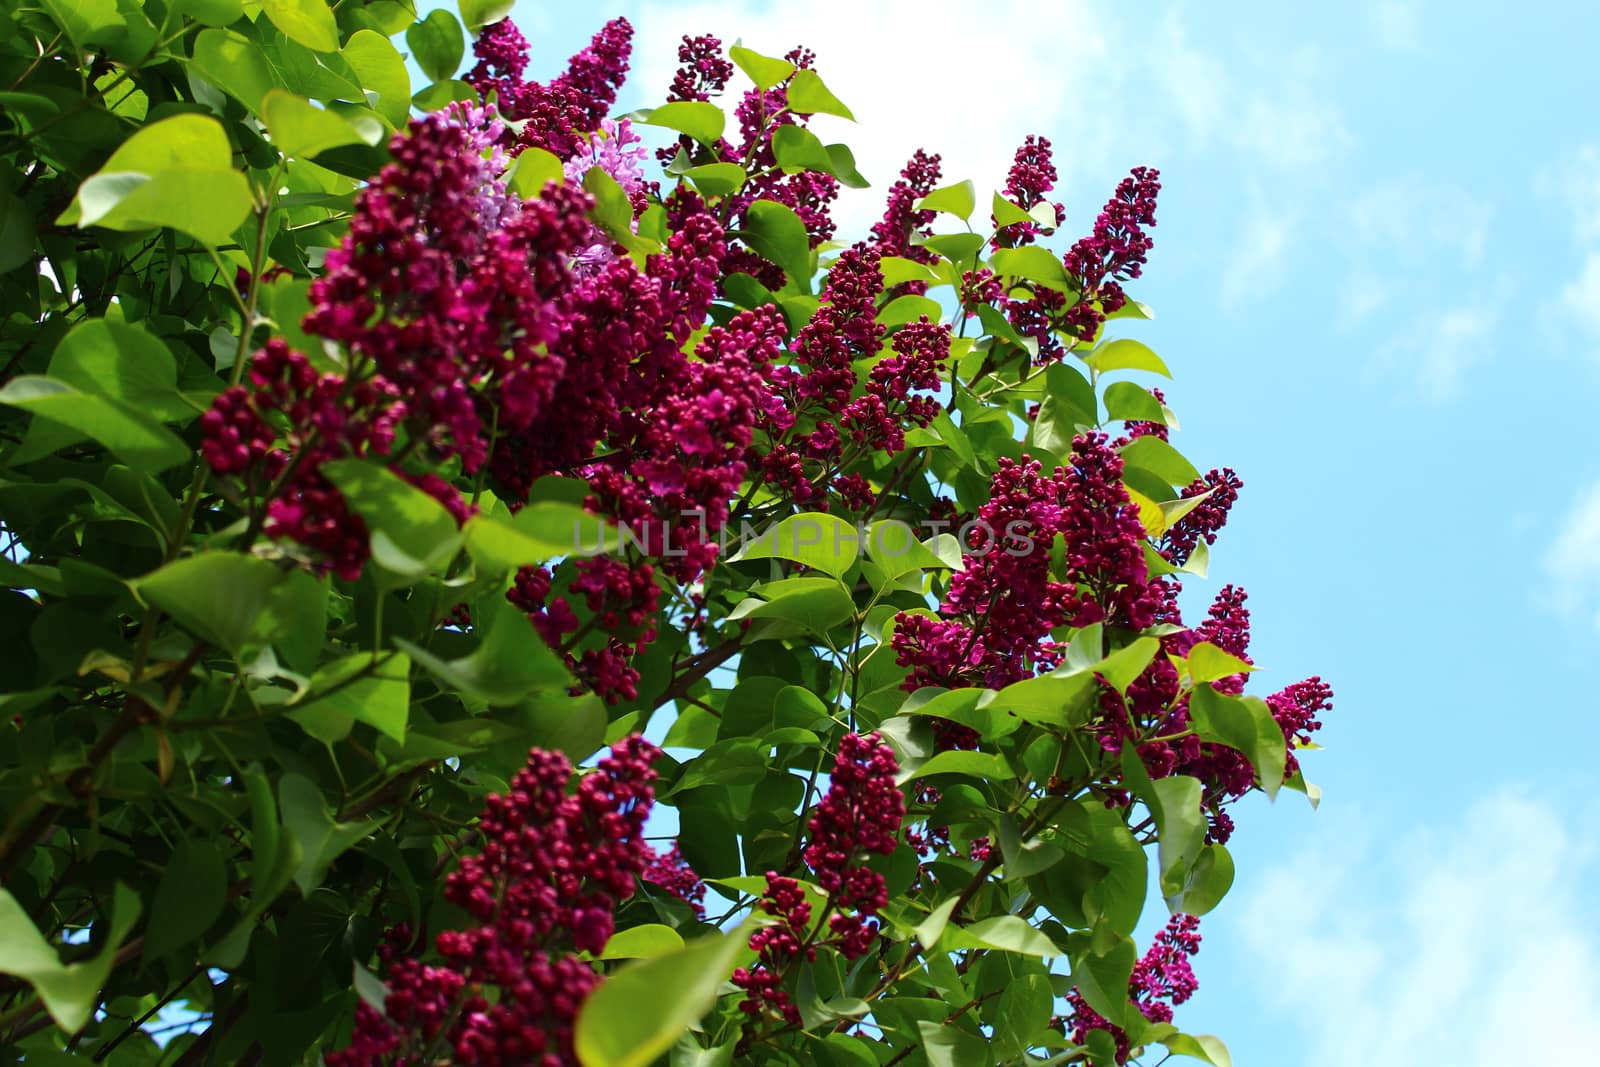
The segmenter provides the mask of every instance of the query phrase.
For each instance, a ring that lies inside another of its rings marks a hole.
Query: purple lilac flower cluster
[[[1129,982],[1129,997],[1146,1019],[1153,1023],[1171,1023],[1174,1005],[1185,1003],[1199,987],[1189,959],[1200,950],[1199,919],[1194,915],[1179,914],[1171,917],[1165,928],[1156,934],[1151,945],[1135,966]],[[1116,1043],[1116,1059],[1119,1064],[1127,1061],[1130,1051],[1128,1034],[1093,1010],[1075,986],[1065,997],[1072,1011],[1066,1022],[1071,1028],[1070,1037],[1075,1043],[1082,1044],[1091,1030],[1101,1029],[1110,1032]]]
[[[895,851],[905,812],[905,800],[894,781],[899,767],[892,750],[875,734],[848,734],[842,738],[829,789],[807,824],[808,841],[802,856],[820,890],[827,894],[826,927],[813,925],[811,907],[797,881],[769,871],[761,907],[781,922],[758,931],[749,942],[759,955],[755,967],[736,969],[732,982],[747,993],[739,1007],[752,1017],[770,1011],[790,1023],[799,1024],[799,1010],[782,984],[789,967],[800,959],[815,960],[817,947],[826,945],[852,961],[866,954],[880,935],[876,916],[889,902],[884,877],[863,862],[869,855],[887,855]]]
[[[990,500],[977,512],[983,530],[973,530],[972,538],[987,536],[984,531],[1007,531],[1017,550],[973,554],[952,580],[938,617],[909,613],[899,614],[892,641],[899,665],[911,668],[904,686],[909,692],[924,686],[998,688],[1060,664],[1061,646],[1049,636],[1054,629],[1108,621],[1138,629],[1152,624],[1160,603],[1160,588],[1150,582],[1143,554],[1144,532],[1120,478],[1123,463],[1100,433],[1076,437],[1068,463],[1046,476],[1037,460],[1018,462],[1003,458],[991,484]],[[1050,546],[1059,534],[1064,547],[1061,581],[1051,577]]]
[[[1041,136],[1029,135],[1017,150],[1005,187],[1005,196],[1026,212],[1047,201],[1047,194],[1053,190],[1058,177],[1049,140]],[[1019,222],[998,228],[994,241],[995,247],[1014,247],[1033,243],[1037,237],[1053,232],[1034,222]],[[1050,204],[1058,222],[1064,213],[1064,204],[1056,202]]]
[[[576,155],[609,111],[627,72],[633,29],[625,18],[608,21],[585,49],[571,58],[567,71],[546,84],[522,80],[528,63],[528,41],[509,18],[483,28],[473,46],[478,62],[465,78],[487,101],[492,93],[499,111],[519,132],[508,128],[502,138],[513,156],[530,146],[544,149],[564,159]]]
[[[655,746],[636,736],[619,741],[569,794],[573,768],[564,755],[535,749],[506,794],[489,796],[477,828],[485,842],[478,853],[465,857],[446,881],[445,896],[479,925],[439,933],[433,944],[441,963],[427,964],[390,946],[382,953],[387,991],[382,1011],[365,1003],[358,1009],[351,1046],[326,1056],[329,1067],[426,1064],[442,1052],[455,1062],[508,1067],[575,1067],[572,1027],[584,1000],[601,979],[575,952],[599,953],[614,931],[614,909],[636,892],[637,882],[663,863],[641,836],[653,801]]]

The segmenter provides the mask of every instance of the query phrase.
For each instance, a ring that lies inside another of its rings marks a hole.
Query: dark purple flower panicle
[[[1067,274],[1077,282],[1082,299],[1066,312],[1064,327],[1083,341],[1093,340],[1106,316],[1123,308],[1127,299],[1120,283],[1139,276],[1154,241],[1144,230],[1155,225],[1155,208],[1160,186],[1157,169],[1137,166],[1123,179],[1097,219],[1092,233],[1076,242],[1063,259]]]
[[[1153,622],[1162,602],[1161,588],[1150,580],[1143,553],[1145,534],[1121,481],[1121,460],[1100,433],[1076,437],[1068,464],[1045,476],[1037,460],[1019,464],[1003,457],[992,481],[990,501],[980,508],[970,538],[965,569],[953,576],[938,619],[916,614],[900,614],[892,641],[900,665],[912,668],[905,685],[909,691],[928,684],[955,688],[976,685],[998,688],[1059,664],[1060,648],[1049,635],[1060,627],[1109,622],[1139,630]],[[1051,545],[1059,534],[1064,548],[1062,581],[1051,577]]]
[[[868,953],[880,934],[876,916],[889,903],[884,877],[864,864],[870,855],[889,855],[895,851],[905,813],[904,799],[894,781],[899,767],[892,750],[875,733],[863,736],[851,733],[842,738],[829,789],[807,824],[808,842],[802,854],[818,888],[828,897],[827,924],[813,923],[812,910],[798,882],[769,871],[762,908],[782,922],[757,931],[750,943],[760,956],[755,967],[735,970],[732,982],[747,993],[740,1009],[753,1016],[770,1010],[790,1023],[799,1023],[799,1011],[781,984],[789,967],[800,959],[815,960],[817,947],[827,945],[852,961]]]
[[[507,134],[505,139],[512,156],[529,146],[539,147],[565,159],[573,155],[610,110],[628,69],[633,28],[626,19],[616,18],[596,33],[588,47],[571,58],[567,71],[547,83],[523,81],[529,43],[509,19],[484,28],[473,46],[478,62],[465,78],[487,101],[492,92],[500,114],[520,126],[520,132]]]
[[[1179,914],[1171,917],[1165,928],[1156,935],[1149,948],[1136,964],[1129,982],[1129,997],[1145,1018],[1153,1023],[1172,1022],[1172,1006],[1186,1002],[1199,987],[1189,959],[1199,951],[1201,938],[1198,932],[1199,919],[1193,915]],[[1127,1033],[1107,1020],[1090,1006],[1075,986],[1065,997],[1073,1011],[1066,1021],[1071,1028],[1070,1037],[1075,1043],[1082,1044],[1091,1030],[1107,1030],[1115,1040],[1117,1063],[1125,1063],[1131,1051]]]
[[[1005,196],[1023,210],[1028,211],[1046,202],[1046,195],[1053,190],[1058,176],[1053,160],[1050,140],[1041,136],[1029,135],[1018,149],[1006,183]],[[1018,222],[998,228],[994,241],[995,247],[1014,247],[1032,243],[1038,236],[1050,232],[1034,222]],[[1057,221],[1065,211],[1062,203],[1051,203]]]
[[[930,235],[935,212],[915,210],[913,204],[936,189],[941,173],[941,157],[936,154],[929,154],[919,149],[908,162],[897,181],[890,187],[883,217],[873,225],[871,232],[875,247],[881,255],[908,258],[925,263],[937,262],[938,255],[914,242]],[[926,291],[926,283],[909,282],[896,289],[898,294],[920,295]]]
[[[678,50],[679,67],[675,74],[668,93],[668,101],[705,101],[722,92],[734,71],[734,65],[722,55],[721,42],[717,37],[709,35],[694,37],[684,35]]]
[[[576,952],[599,953],[614,932],[614,908],[635,894],[638,882],[660,859],[643,839],[643,827],[654,801],[652,762],[660,752],[637,735],[618,742],[569,794],[573,768],[564,755],[535,749],[505,795],[490,796],[478,824],[484,842],[480,852],[465,857],[445,882],[446,899],[472,916],[479,926],[439,933],[434,946],[443,962],[434,966],[399,954],[392,946],[381,952],[388,991],[382,1013],[365,1004],[358,1010],[351,1047],[326,1056],[329,1067],[375,1067],[379,1064],[421,1064],[423,1051],[447,1052],[454,1062],[511,1067],[577,1067],[572,1028],[583,1002],[601,978]]]

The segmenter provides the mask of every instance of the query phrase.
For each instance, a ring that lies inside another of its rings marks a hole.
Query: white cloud
[[[1563,164],[1540,175],[1537,184],[1541,192],[1555,194],[1565,201],[1572,214],[1574,239],[1581,244],[1600,241],[1600,148],[1591,145],[1583,147]]]
[[[1492,354],[1492,334],[1498,323],[1498,315],[1488,304],[1468,304],[1429,313],[1415,319],[1411,326],[1394,337],[1380,349],[1380,364],[1392,375],[1408,378],[1423,399],[1437,403],[1455,399],[1461,391],[1463,378],[1468,369],[1487,360]]]
[[[1460,267],[1478,267],[1484,259],[1491,213],[1490,206],[1458,188],[1440,185],[1416,176],[1377,183],[1357,196],[1348,208],[1349,238],[1368,251],[1377,251],[1385,263],[1439,265],[1440,253],[1450,253]]]
[[[1245,221],[1222,275],[1222,296],[1225,304],[1238,307],[1271,291],[1281,282],[1294,224],[1285,214],[1275,210],[1259,209]]]
[[[676,40],[681,34],[710,32],[768,54],[781,54],[801,42],[817,51],[819,73],[857,115],[858,124],[820,117],[812,124],[821,137],[849,143],[873,189],[843,192],[836,215],[844,234],[859,233],[880,214],[886,190],[915,148],[941,153],[945,181],[973,178],[979,189],[980,215],[989,190],[1002,184],[1015,148],[1029,132],[1052,139],[1063,188],[1077,175],[1092,174],[1096,188],[1072,193],[1087,199],[1069,206],[1071,219],[1089,219],[1110,188],[1099,185],[1133,163],[1166,164],[1176,141],[1198,152],[1227,152],[1241,173],[1298,176],[1346,152],[1352,141],[1315,49],[1284,53],[1262,49],[1241,69],[1230,69],[1220,54],[1192,43],[1177,11],[1156,22],[1124,15],[1120,8],[1095,0],[1003,0],[977,5],[958,0],[816,0],[806,6],[739,0],[707,0],[689,4],[644,4],[637,19],[640,40]],[[676,61],[671,50],[659,49],[637,55],[635,78],[653,92],[669,84]],[[1260,247],[1283,243],[1286,234],[1261,227],[1246,215],[1239,228]],[[896,45],[915,35],[915,50]]]
[[[1551,582],[1555,607],[1567,614],[1593,613],[1595,624],[1600,628],[1600,481],[1588,487],[1578,496],[1544,558],[1544,568]]]
[[[1112,115],[1083,101],[1111,95],[1106,71],[1116,69],[1098,19],[1092,18],[1087,0],[1003,0],[979,5],[952,0],[815,0],[807,4],[701,3],[645,6],[638,21],[640,40],[675,41],[683,34],[711,32],[766,54],[780,55],[801,42],[816,51],[818,72],[856,114],[857,125],[823,116],[812,122],[822,139],[848,142],[873,188],[858,194],[846,190],[836,214],[845,233],[859,232],[879,216],[887,189],[916,148],[940,153],[946,182],[972,178],[980,188],[980,205],[988,203],[987,189],[1002,185],[1015,149],[1028,133],[1044,133],[1055,141],[1057,163],[1064,172],[1074,164],[1075,152],[1103,126],[1108,140]],[[666,87],[677,62],[671,49],[639,54],[637,77],[648,87]]]
[[[1341,306],[1345,323],[1358,322],[1374,313],[1386,303],[1390,292],[1390,285],[1375,270],[1364,266],[1357,269],[1346,278],[1341,289]]]
[[[1413,51],[1422,47],[1422,33],[1420,4],[1406,0],[1379,0],[1371,10],[1374,29],[1380,44],[1385,48],[1396,51]]]
[[[1426,309],[1379,348],[1379,361],[1413,379],[1421,395],[1436,402],[1452,399],[1459,393],[1465,370],[1492,357],[1491,334],[1499,319],[1491,304],[1452,304],[1462,289],[1489,289],[1476,278],[1487,263],[1492,208],[1460,188],[1412,175],[1378,182],[1355,195],[1340,212],[1336,239],[1350,259],[1340,295],[1347,325],[1357,324],[1386,308]],[[1442,299],[1438,282],[1450,282],[1451,296]]]
[[[1600,250],[1588,253],[1582,272],[1563,289],[1561,296],[1562,306],[1576,321],[1593,334],[1600,336]]]
[[[1448,1063],[1455,1067],[1497,1067],[1506,1062],[1573,1062],[1600,1025],[1600,1002],[1593,998],[1592,961],[1600,951],[1585,887],[1595,876],[1593,847],[1566,827],[1586,824],[1581,813],[1563,811],[1520,792],[1503,791],[1471,805],[1454,826],[1413,832],[1407,839],[1374,837],[1334,857],[1325,846],[1272,876],[1252,898],[1229,910],[1240,919],[1235,933],[1251,949],[1263,996],[1293,1008],[1302,1028],[1278,1061],[1289,1067],[1406,1067],[1418,1063]]]

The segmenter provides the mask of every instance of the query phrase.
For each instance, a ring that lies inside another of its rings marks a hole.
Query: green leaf
[[[991,706],[996,711],[1010,711],[1026,721],[1059,730],[1074,729],[1083,725],[1098,705],[1100,684],[1091,672],[1079,672],[1065,675],[1050,674],[1024,680],[1005,687],[996,696]]]
[[[970,948],[985,948],[1044,958],[1053,958],[1063,955],[1062,951],[1050,938],[1017,915],[1001,915],[982,920],[963,927],[948,927],[944,935],[944,944],[947,949]]]
[[[1231,1055],[1222,1040],[1212,1035],[1196,1035],[1178,1034],[1165,1039],[1161,1042],[1172,1054],[1192,1057],[1209,1063],[1216,1067],[1232,1067]]]
[[[376,110],[395,128],[404,127],[410,114],[412,96],[410,78],[403,56],[386,37],[372,30],[360,29],[351,35],[340,54],[359,76],[362,88],[377,96]]]
[[[406,30],[406,42],[419,67],[430,80],[436,82],[451,79],[461,65],[465,50],[465,40],[461,25],[455,16],[443,9],[436,9]]]
[[[470,655],[447,661],[400,637],[393,642],[453,690],[498,706],[517,704],[535,690],[561,688],[574,684],[561,659],[548,647],[524,615],[500,595],[492,595],[474,606],[475,621],[488,630],[481,644]]]
[[[529,745],[566,753],[574,763],[582,762],[604,745],[608,724],[605,703],[594,694],[587,692],[571,695],[559,690],[551,690],[537,694],[517,707],[510,717],[516,722]]]
[[[410,658],[403,653],[363,652],[325,664],[311,676],[307,698],[288,712],[288,716],[306,728],[309,733],[326,743],[342,740],[357,721],[367,723],[399,744],[404,744],[410,705]]]
[[[300,570],[290,570],[283,581],[271,591],[265,607],[256,618],[248,646],[271,645],[290,666],[299,671],[310,671],[321,660],[327,625],[329,581]]]
[[[533,199],[539,197],[550,182],[564,183],[564,168],[561,160],[552,153],[536,146],[526,146],[519,155],[506,176],[507,188],[521,199]]]
[[[932,285],[939,281],[938,277],[930,267],[917,261],[898,256],[885,256],[880,259],[879,266],[883,276],[885,288],[890,289],[909,281],[917,281]]]
[[[187,16],[204,25],[212,27],[221,27],[230,25],[238,20],[243,14],[243,0],[174,0],[173,9],[178,13]]]
[[[673,928],[658,924],[646,924],[617,932],[610,938],[597,958],[606,960],[621,959],[654,958],[683,949],[685,945],[683,938]]]
[[[1164,424],[1166,420],[1161,403],[1147,390],[1133,382],[1119,381],[1108,386],[1103,399],[1110,419],[1146,421]]]
[[[854,115],[827,87],[819,75],[812,69],[801,69],[795,72],[787,88],[788,109],[797,114],[826,114],[854,120]]]
[[[1093,670],[1121,694],[1125,694],[1128,688],[1146,669],[1160,650],[1160,642],[1156,637],[1139,637],[1126,647],[1112,654],[1093,666]]]
[[[596,223],[613,239],[625,245],[630,244],[634,237],[633,230],[634,217],[632,201],[619,183],[599,166],[593,166],[584,176],[583,187],[594,199],[595,203],[591,213]]]
[[[1314,810],[1319,807],[1322,796],[1322,789],[1305,779],[1302,771],[1298,770],[1284,781],[1284,786],[1305,795]]]
[[[729,51],[729,57],[751,80],[760,91],[767,91],[795,73],[796,69],[793,63],[783,59],[765,56],[735,44]]]
[[[154,897],[150,918],[145,931],[144,958],[157,959],[198,939],[221,916],[226,902],[227,874],[225,858],[217,841],[203,838],[180,840],[163,871]]]
[[[950,569],[950,564],[917,539],[913,527],[901,520],[880,520],[868,528],[865,539],[867,555],[883,571],[886,578],[891,580],[905,574],[931,569],[943,570]]]
[[[893,328],[925,317],[933,322],[938,322],[942,317],[942,308],[937,302],[924,296],[908,294],[894,299],[878,313],[877,320],[883,326]]]
[[[784,270],[792,284],[808,292],[812,263],[809,240],[804,224],[793,210],[786,206],[767,200],[758,200],[747,209],[742,237],[752,249]]]
[[[1190,708],[1196,731],[1203,739],[1223,744],[1244,754],[1256,771],[1259,785],[1271,798],[1275,797],[1284,780],[1287,758],[1287,747],[1282,731],[1265,702],[1255,697],[1236,697],[1219,693],[1210,684],[1198,684],[1190,695]]]
[[[805,576],[768,583],[753,591],[758,594],[744,598],[728,616],[728,622],[744,618],[763,619],[789,623],[797,631],[823,634],[853,616],[855,609],[854,602],[841,582],[833,578]],[[789,632],[782,628],[769,628],[762,636],[788,636]]]
[[[139,411],[109,398],[82,393],[65,382],[45,376],[23,375],[11,379],[0,392],[0,403],[32,412],[35,416],[66,427],[103,445],[131,466],[154,473],[190,458],[189,448],[170,431]]]
[[[975,188],[972,181],[966,180],[936,190],[923,197],[914,204],[914,210],[948,213],[964,220],[969,219],[976,206]]]
[[[498,514],[473,516],[465,528],[466,546],[475,561],[486,568],[504,571],[561,557],[586,557],[618,550],[625,541],[616,529],[579,506],[559,501],[536,501],[521,509],[515,516],[507,517]]]
[[[725,130],[726,117],[723,111],[714,104],[703,101],[679,101],[666,104],[651,110],[641,122],[646,125],[660,126],[683,133],[708,146],[716,146]]]
[[[1116,339],[1102,344],[1084,358],[1085,363],[1101,373],[1117,370],[1137,370],[1153,372],[1171,378],[1171,373],[1159,356],[1143,343],[1129,339]]]
[[[730,934],[714,932],[698,938],[675,951],[623,967],[590,994],[580,1010],[574,1032],[574,1045],[579,1060],[585,1067],[647,1067],[674,1044],[682,1034],[710,1010],[755,927],[749,920]]]
[[[1208,913],[1224,898],[1234,882],[1235,866],[1230,853],[1221,844],[1210,844],[1205,846],[1187,873],[1183,887],[1178,893],[1168,896],[1166,901],[1173,914],[1183,913],[1198,916]]]
[[[141,127],[115,150],[100,169],[101,174],[133,173],[154,176],[169,170],[190,168],[225,169],[231,167],[231,150],[226,133],[220,123],[210,116],[190,113],[182,113]],[[79,221],[75,204],[63,212],[57,222],[71,224]]]
[[[729,558],[729,562],[768,558],[780,558],[794,561],[836,577],[844,575],[857,560],[861,538],[858,528],[835,515],[818,512],[805,512],[785,519],[746,543],[737,554]]]
[[[510,15],[513,5],[513,0],[459,0],[458,4],[462,19],[469,31],[476,33],[486,26],[496,23]]]
[[[999,825],[999,837],[1002,850],[1005,877],[1008,881],[1026,878],[1049,869],[1065,857],[1065,851],[1054,843],[1033,838],[1023,842],[1020,833],[1020,829],[1014,816],[1003,815]]]
[[[138,894],[118,882],[114,892],[110,928],[102,948],[94,957],[64,966],[55,951],[35,927],[23,908],[9,892],[0,888],[0,972],[23,980],[34,988],[52,1019],[65,1033],[75,1033],[87,1024],[125,937],[136,921],[141,907]]]
[[[1085,377],[1073,368],[1058,362],[1047,366],[1045,373],[1046,393],[1032,429],[1034,444],[1063,457],[1070,451],[1072,440],[1080,427],[1094,427],[1098,424],[1097,405],[1093,388]]]
[[[1021,727],[1023,720],[1015,714],[994,707],[996,691],[975,688],[948,690],[925,686],[917,690],[905,700],[898,714],[940,717],[975,729],[984,740],[992,740],[1007,736]]]
[[[832,173],[832,159],[821,141],[809,130],[798,125],[786,124],[778,127],[772,134],[772,146],[777,163],[789,173],[808,171]]]
[[[338,52],[340,47],[338,27],[331,10],[323,0],[261,0],[262,9],[272,23],[292,40],[316,52]]]
[[[1182,890],[1187,871],[1199,854],[1204,841],[1205,821],[1201,803],[1203,791],[1200,781],[1190,776],[1181,775],[1151,780],[1135,750],[1130,747],[1124,750],[1121,761],[1126,781],[1133,792],[1146,802],[1157,825],[1159,873],[1163,895],[1174,895]]]
[[[996,191],[993,195],[991,213],[998,228],[1016,224],[1031,224],[1036,221],[1029,213]]]
[[[330,148],[364,142],[350,124],[332,112],[314,106],[306,99],[283,90],[273,89],[266,94],[261,104],[261,115],[278,149],[285,157],[311,158]]]
[[[1203,641],[1193,646],[1186,657],[1186,665],[1191,678],[1196,684],[1211,682],[1227,677],[1254,672],[1258,668],[1242,659],[1227,652],[1211,642]]]
[[[224,245],[251,211],[254,202],[245,175],[230,169],[185,168],[166,170],[145,180],[129,182],[127,174],[100,174],[87,179],[79,194],[85,208],[79,227],[94,225],[123,232],[167,227],[189,234],[208,246]],[[91,201],[97,205],[92,214],[87,208]]]
[[[991,260],[992,270],[1003,276],[1021,278],[1060,292],[1076,294],[1076,289],[1066,275],[1061,259],[1054,253],[1038,245],[1028,245],[1017,248],[997,250]]]
[[[0,187],[0,275],[33,260],[36,231],[31,212],[25,202]]]
[[[88,319],[79,323],[62,339],[51,356],[49,375],[81,391],[122,401],[142,413],[164,422],[185,420],[196,415],[195,406],[178,391],[176,360],[167,345],[141,327],[110,319]]]
[[[273,88],[286,88],[283,78],[256,43],[231,30],[210,29],[202,31],[196,38],[189,69],[242,103],[250,112],[258,114],[265,94]]]
[[[382,467],[359,460],[340,460],[323,464],[320,471],[341,492],[350,508],[362,517],[370,531],[373,562],[399,579],[414,579],[445,564],[461,543],[454,517],[436,499]]]
[[[994,1035],[1002,1058],[1007,1061],[1015,1060],[1035,1044],[1034,1040],[1049,1023],[1054,1000],[1049,980],[1040,974],[1023,974],[1006,986],[1000,997],[994,1024]]]
[[[120,40],[125,35],[127,24],[125,19],[118,11],[115,0],[44,0],[44,5],[78,51],[82,51],[85,45],[92,43],[103,43]]]
[[[1131,939],[1118,934],[1108,950],[1102,953],[1088,952],[1080,959],[1074,959],[1071,978],[1091,1008],[1114,1025],[1126,1026],[1130,1018],[1129,982],[1137,960],[1137,951]],[[1103,1067],[1110,1067],[1114,1061],[1108,1061]]]
[[[1102,803],[1088,798],[1065,807],[1056,818],[1054,842],[1071,853],[1075,861],[1057,864],[1044,873],[1042,880],[1058,918],[1070,926],[1091,926],[1095,915],[1103,918],[1118,934],[1131,934],[1138,924],[1148,891],[1148,859],[1144,849],[1128,829],[1118,811],[1107,810]]]
[[[935,948],[945,932],[950,918],[960,900],[959,894],[949,897],[933,910],[925,920],[915,928],[915,935],[920,945],[927,951]]]
[[[935,252],[963,269],[969,269],[976,265],[977,255],[987,241],[982,235],[974,233],[955,233],[935,235],[922,240],[920,245]]]
[[[923,1050],[929,1067],[971,1067],[992,1062],[994,1058],[988,1042],[984,1038],[953,1026],[926,1020],[916,1020]]]
[[[267,607],[275,588],[286,579],[286,572],[267,560],[238,553],[217,551],[204,553],[174,561],[133,584],[141,600],[168,613],[182,624],[238,656],[256,632],[257,618]]]
[[[1189,485],[1200,478],[1199,471],[1169,443],[1153,435],[1146,435],[1136,438],[1118,451],[1127,465],[1141,468],[1156,475],[1172,486],[1181,487]]]
[[[465,102],[476,104],[479,100],[479,96],[475,88],[464,81],[452,79],[435,83],[418,92],[413,98],[414,106],[424,111],[439,111],[456,102]]]
[[[301,774],[290,772],[279,781],[279,800],[284,824],[301,846],[302,854],[292,879],[306,895],[320,885],[333,861],[345,851],[377,829],[381,823],[376,819],[355,823],[342,823],[335,821],[315,783]]]
[[[1015,772],[1003,757],[997,754],[970,751],[952,750],[938,753],[919,766],[913,766],[901,771],[900,780],[907,781],[943,774],[957,774],[981,780],[1008,780],[1016,777]]]
[[[728,163],[713,163],[690,168],[683,172],[682,176],[692,182],[703,196],[724,196],[733,194],[742,188],[747,176],[743,168],[736,164]]]
[[[870,188],[870,183],[858,171],[855,158],[851,150],[845,144],[831,144],[826,147],[831,163],[830,172],[836,176],[842,185],[852,188]]]

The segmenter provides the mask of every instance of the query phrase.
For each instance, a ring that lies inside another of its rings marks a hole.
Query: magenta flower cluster
[[[991,482],[989,501],[979,509],[973,538],[988,537],[987,531],[1006,531],[1004,550],[968,555],[965,569],[954,575],[937,619],[920,613],[900,613],[891,642],[900,665],[911,669],[904,686],[909,692],[924,686],[997,688],[1059,665],[1062,649],[1050,634],[1061,627],[1107,622],[1140,629],[1153,623],[1161,603],[1161,589],[1150,581],[1143,553],[1145,534],[1120,478],[1123,463],[1101,433],[1076,437],[1067,463],[1046,476],[1036,459],[1019,463],[1003,458]],[[1059,534],[1064,550],[1059,580],[1051,572],[1051,545]]]
[[[1199,919],[1194,915],[1178,914],[1172,916],[1134,967],[1129,983],[1129,997],[1145,1018],[1153,1023],[1167,1023],[1173,1020],[1173,1006],[1186,1002],[1199,987],[1190,960],[1200,949]],[[1065,997],[1072,1011],[1067,1021],[1072,1041],[1082,1045],[1091,1029],[1107,1030],[1115,1039],[1117,1063],[1125,1063],[1131,1051],[1127,1032],[1111,1023],[1089,1006],[1075,986]]]
[[[487,101],[492,95],[501,115],[513,123],[502,137],[513,156],[529,146],[539,147],[564,159],[576,154],[609,111],[627,72],[633,29],[625,18],[611,20],[593,37],[590,46],[571,58],[566,72],[546,83],[523,80],[530,45],[509,18],[483,28],[473,46],[478,62],[464,79]]]
[[[1053,190],[1058,177],[1049,140],[1041,136],[1029,135],[1017,150],[1005,187],[1005,196],[1024,210],[1030,210],[1047,201],[1047,194]],[[1033,243],[1036,238],[1049,232],[1035,222],[1019,222],[998,228],[994,241],[996,247],[1014,247]],[[1050,203],[1058,222],[1064,213],[1064,204]]]
[[[503,1067],[573,1067],[572,1026],[584,1000],[601,978],[576,952],[599,953],[614,931],[614,908],[635,893],[638,880],[663,862],[643,839],[643,828],[653,802],[655,747],[637,736],[619,741],[569,793],[573,768],[564,755],[535,749],[506,794],[489,797],[477,828],[484,844],[446,879],[445,896],[479,925],[441,932],[433,941],[439,963],[426,963],[391,949],[384,953],[387,991],[382,1012],[365,1003],[358,1010],[351,1046],[326,1057],[329,1067],[432,1064],[443,1053],[454,1062]]]
[[[775,368],[771,377],[778,403],[760,424],[771,444],[760,462],[766,483],[798,504],[816,506],[831,485],[856,506],[871,506],[872,494],[865,481],[846,469],[869,453],[894,454],[904,449],[906,429],[929,425],[940,409],[929,393],[938,388],[950,352],[950,329],[923,318],[899,328],[889,341],[893,355],[877,360],[858,393],[857,364],[879,357],[887,330],[876,321],[876,304],[884,289],[879,250],[858,245],[842,252],[828,273],[819,308],[792,345],[795,365]]]
[[[884,877],[864,863],[871,855],[888,855],[896,849],[905,811],[904,797],[894,782],[899,766],[892,750],[875,734],[843,736],[828,790],[807,824],[807,844],[802,854],[818,888],[827,895],[826,926],[813,922],[811,906],[798,882],[769,871],[761,908],[780,922],[757,931],[749,942],[759,957],[756,967],[736,969],[732,981],[747,994],[739,1007],[752,1017],[770,1011],[791,1024],[800,1022],[798,1009],[782,983],[790,967],[800,959],[815,960],[818,947],[827,946],[852,961],[866,954],[880,935],[876,916],[889,903]]]

